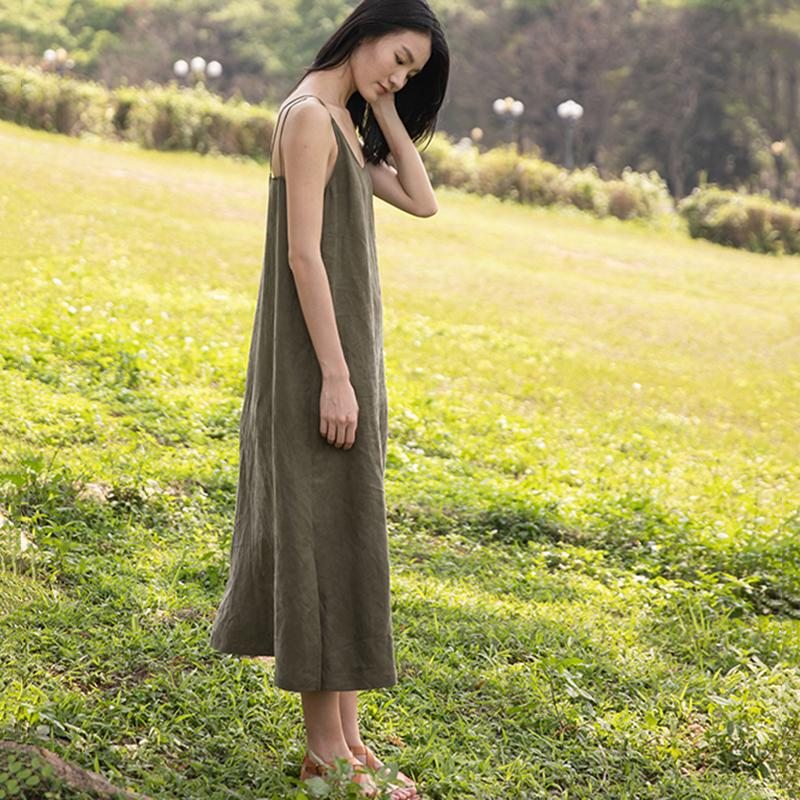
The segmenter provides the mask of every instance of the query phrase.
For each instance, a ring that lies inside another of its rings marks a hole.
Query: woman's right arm
[[[323,205],[328,159],[336,145],[329,113],[319,102],[310,99],[296,103],[286,114],[280,134],[280,160],[286,188],[288,239],[288,257],[303,315],[322,372],[322,390],[320,398],[320,433],[330,444],[348,449],[354,444],[358,413],[358,406],[338,331],[330,287],[321,252]]]

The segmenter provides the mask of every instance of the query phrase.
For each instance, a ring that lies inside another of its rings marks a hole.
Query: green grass
[[[419,779],[428,798],[789,800],[800,794],[800,402],[800,327],[797,310],[800,258],[760,256],[689,239],[680,229],[594,218],[569,209],[536,209],[441,189],[437,216],[419,220],[375,200],[383,290],[390,431],[387,483],[399,685],[362,694],[362,728],[379,753]],[[263,249],[267,172],[262,165],[61,137],[0,123],[0,279],[4,311],[0,337],[0,736],[43,745],[117,783],[159,798],[276,798],[292,796],[304,742],[299,696],[271,686],[272,661],[226,657],[208,647],[209,627],[226,579],[237,475],[239,411]]]

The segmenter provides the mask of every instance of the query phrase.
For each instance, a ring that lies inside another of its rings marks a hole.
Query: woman
[[[372,194],[418,218],[436,214],[436,199],[415,142],[432,135],[448,82],[449,54],[441,26],[425,0],[364,0],[331,36],[280,108],[272,142],[266,251],[250,348],[240,428],[240,467],[229,579],[212,628],[211,646],[225,653],[275,656],[275,685],[301,694],[308,743],[300,778],[324,774],[338,757],[354,765],[353,778],[370,797],[376,788],[364,766],[375,770],[383,763],[361,740],[357,716],[357,690],[393,686],[397,681],[392,630],[384,481],[387,435],[387,400],[384,373],[381,294],[375,245]],[[401,773],[392,800],[412,800],[418,796],[413,781]]]

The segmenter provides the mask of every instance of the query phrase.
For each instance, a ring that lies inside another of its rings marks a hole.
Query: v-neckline
[[[363,170],[366,169],[367,164],[366,159],[363,165],[360,162],[348,141],[343,131],[330,110],[328,110],[332,120],[344,141],[345,146],[355,161],[359,168]]]

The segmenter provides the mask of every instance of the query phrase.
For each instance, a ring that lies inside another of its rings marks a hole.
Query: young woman
[[[387,437],[387,399],[384,372],[381,294],[375,243],[373,195],[417,217],[436,214],[436,199],[415,142],[433,134],[449,77],[449,54],[442,28],[426,0],[363,0],[332,35],[280,108],[272,141],[266,249],[251,341],[240,427],[240,466],[229,578],[212,628],[211,645],[224,653],[275,656],[275,685],[301,694],[308,743],[300,776],[323,775],[339,756],[354,764],[354,779],[370,797],[376,786],[361,764],[373,769],[383,764],[361,739],[357,715],[357,691],[397,684],[392,627],[384,481]],[[392,800],[412,800],[418,796],[413,781],[401,773]]]

